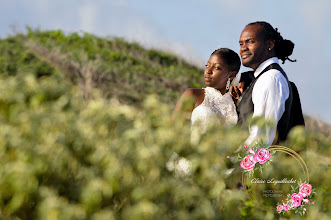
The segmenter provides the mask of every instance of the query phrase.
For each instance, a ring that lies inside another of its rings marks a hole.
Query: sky
[[[239,39],[241,31],[248,23],[258,21],[267,21],[280,32],[283,37],[292,41],[295,45],[291,58],[298,61],[293,63],[287,61],[282,66],[291,81],[295,82],[299,91],[304,113],[331,124],[331,99],[328,84],[331,80],[330,68],[331,60],[331,0],[252,0],[248,1],[240,0],[91,0],[0,0],[0,37],[4,38],[18,31],[24,32],[26,26],[43,30],[60,29],[67,33],[76,32],[88,32],[104,37],[122,37],[127,40],[137,42],[148,48],[162,49],[174,53],[191,62],[203,67],[213,50],[220,46],[230,48],[239,53]],[[240,71],[247,71],[247,68],[242,67]]]

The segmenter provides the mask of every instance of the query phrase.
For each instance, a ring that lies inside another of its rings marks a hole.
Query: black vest
[[[281,118],[277,124],[277,130],[278,138],[275,143],[286,140],[288,134],[292,124],[292,120],[291,112],[293,96],[291,84],[288,79],[286,74],[281,67],[277,63],[273,63],[268,66],[260,73],[258,77],[254,79],[249,86],[244,92],[240,98],[237,103],[238,124],[244,125],[247,119],[253,115],[254,109],[254,105],[252,101],[252,92],[255,84],[258,79],[262,74],[271,69],[276,69],[280,71],[286,79],[288,83],[289,91],[289,96],[285,103],[285,110]]]

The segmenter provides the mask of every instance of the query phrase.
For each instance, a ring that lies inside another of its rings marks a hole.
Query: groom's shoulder
[[[265,90],[266,91],[277,90],[281,88],[282,88],[286,91],[288,91],[289,88],[288,83],[286,79],[282,73],[278,70],[276,69],[270,69],[259,77],[254,86],[253,92]]]
[[[279,70],[275,69],[271,69],[269,70],[260,76],[260,81],[259,79],[260,83],[262,81],[266,82],[271,81],[278,81],[285,82],[287,81],[283,74]]]

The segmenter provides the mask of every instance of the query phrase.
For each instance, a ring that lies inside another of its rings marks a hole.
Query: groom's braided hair
[[[292,60],[288,57],[293,53],[294,44],[292,41],[284,39],[283,38],[280,33],[279,33],[277,28],[274,29],[269,23],[262,21],[258,21],[248,24],[249,25],[260,25],[262,28],[266,40],[274,40],[275,42],[275,47],[274,45],[275,52],[277,57],[283,61],[283,63],[287,60],[291,61],[292,62],[296,62],[296,60]]]
[[[238,74],[241,64],[241,62],[238,54],[232,50],[227,48],[222,48],[220,47],[215,50],[214,51],[211,55],[217,54],[220,55],[223,60],[228,66],[230,71],[236,71]]]

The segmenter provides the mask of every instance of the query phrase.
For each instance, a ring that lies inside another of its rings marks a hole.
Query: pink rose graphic
[[[309,204],[309,200],[307,199],[303,199],[303,202],[307,204],[308,202]]]
[[[260,148],[256,154],[254,155],[254,159],[255,161],[260,163],[261,164],[265,163],[271,156],[271,155],[268,150],[267,150],[264,148]]]
[[[283,204],[283,207],[284,211],[288,211],[292,209],[291,208],[289,204]]]
[[[282,205],[278,205],[277,208],[277,209],[280,213],[284,208]]]
[[[250,171],[253,170],[256,162],[254,161],[253,156],[247,155],[249,156],[245,156],[241,161],[240,165],[242,168],[248,170],[246,171]]]
[[[304,197],[305,197],[309,196],[312,191],[312,186],[309,184],[301,184],[299,187],[299,194],[300,194]]]
[[[248,152],[250,153],[248,154],[255,154],[255,152],[251,147]]]
[[[293,194],[292,194],[291,198],[290,202],[291,200],[292,207],[296,207],[300,206],[303,199],[303,196],[300,194],[295,193]]]

